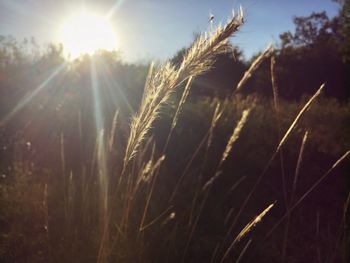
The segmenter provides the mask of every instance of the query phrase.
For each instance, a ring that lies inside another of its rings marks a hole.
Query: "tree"
[[[343,39],[342,48],[343,60],[348,66],[350,63],[350,0],[339,0],[335,2],[340,3],[341,7],[339,14],[339,17],[340,31],[342,35]]]
[[[294,17],[295,32],[285,32],[280,35],[281,42],[280,48],[277,52],[277,77],[280,83],[281,95],[288,99],[298,99],[304,94],[310,94],[323,82],[327,82],[326,95],[338,98],[340,100],[347,100],[349,97],[349,91],[347,87],[349,83],[349,79],[346,73],[349,65],[346,61],[349,57],[346,47],[350,42],[343,41],[347,38],[345,33],[346,29],[343,24],[349,16],[345,15],[345,3],[339,14],[331,19],[327,16],[326,12],[313,13],[305,17]]]
[[[328,43],[331,40],[333,45],[335,41],[339,42],[340,38],[339,33],[339,26],[338,17],[331,20],[328,17],[325,11],[318,13],[314,12],[310,15],[305,17],[294,17],[293,21],[295,25],[295,33],[287,32],[280,34],[281,43],[282,47],[292,46],[295,47],[307,46],[311,46]]]

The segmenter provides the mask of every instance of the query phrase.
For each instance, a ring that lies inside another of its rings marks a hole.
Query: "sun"
[[[65,20],[60,28],[59,40],[63,45],[64,51],[66,55],[72,58],[76,58],[81,55],[86,54],[92,54],[98,50],[104,49],[110,51],[117,48],[117,41],[115,32],[109,20],[105,17],[90,13],[84,11]]]

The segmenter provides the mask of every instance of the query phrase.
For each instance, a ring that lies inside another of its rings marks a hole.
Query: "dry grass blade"
[[[278,96],[278,87],[276,77],[275,63],[276,64],[275,56],[272,56],[271,59],[270,67],[271,75],[271,79],[273,94],[274,104],[275,110],[278,114],[279,111]]]
[[[274,106],[276,114],[277,121],[278,139],[279,140],[281,140],[281,119],[279,106],[278,97],[278,89],[276,77],[276,68],[275,70],[276,61],[274,56],[272,56],[271,59],[270,67],[271,75],[271,80],[273,95]],[[281,150],[279,156],[280,154],[281,177],[282,175],[282,186],[283,190],[284,202],[287,209],[288,204],[287,197],[286,182],[285,177],[286,177],[285,173],[284,162],[284,158],[283,151]]]
[[[213,183],[219,176],[221,172],[221,167],[223,163],[224,163],[231,151],[234,143],[236,142],[239,137],[240,133],[246,122],[250,113],[251,109],[248,109],[243,111],[242,116],[240,120],[235,127],[229,139],[221,158],[216,172],[215,172],[214,176],[209,179],[203,187],[203,191],[213,184]]]
[[[308,110],[310,106],[313,102],[321,93],[325,85],[323,83],[317,91],[304,106],[298,114],[289,128],[282,139],[281,140],[278,146],[276,151],[278,152],[296,125],[303,114]]]
[[[130,161],[138,151],[140,146],[146,137],[154,121],[158,116],[162,105],[167,102],[174,89],[189,78],[194,77],[204,72],[210,68],[214,62],[217,55],[228,50],[228,39],[232,34],[236,32],[243,23],[243,13],[241,12],[238,16],[234,16],[224,27],[219,27],[207,37],[206,35],[202,35],[197,39],[184,57],[181,65],[177,68],[169,62],[159,66],[157,70],[151,72],[146,84],[144,96],[139,111],[133,117],[130,130],[130,135],[128,141],[124,158],[123,173]]]
[[[153,176],[155,171],[160,167],[162,163],[165,159],[165,155],[163,155],[155,162],[152,160],[148,161],[144,168],[141,172],[141,174],[139,178],[138,183],[142,181],[147,182],[151,181],[152,177]]]
[[[213,252],[210,260],[209,263],[216,262],[214,261],[217,253],[220,247],[220,243],[218,243],[215,247],[214,251]]]
[[[321,93],[322,89],[323,89],[325,84],[322,84],[321,86],[316,92],[309,100],[300,111],[281,140],[277,148],[273,154],[272,155],[265,167],[257,179],[249,193],[248,193],[241,206],[227,234],[228,237],[229,235],[236,223],[243,210],[247,204],[254,192],[257,187],[266,173],[268,169],[279,152],[294,128],[298,122],[305,112],[309,109],[313,102]]]
[[[281,140],[281,119],[279,106],[278,97],[278,87],[276,77],[276,68],[275,70],[276,61],[274,56],[272,56],[271,59],[270,67],[271,75],[271,80],[273,95],[274,107],[275,109],[277,122],[278,140]],[[288,197],[286,187],[286,179],[284,163],[284,157],[282,149],[279,154],[280,160],[281,173],[284,202],[287,209],[288,203]]]
[[[118,109],[115,113],[114,118],[113,116],[112,126],[110,134],[110,136],[108,144],[109,152],[111,152],[113,148],[115,135],[116,131],[117,123],[119,114],[119,110]]]
[[[209,149],[212,143],[213,135],[213,133],[219,119],[220,119],[225,108],[225,104],[221,109],[221,105],[219,101],[216,102],[216,104],[210,127],[208,131],[208,136],[205,136],[204,137],[202,141],[204,142],[205,138],[207,137],[207,141],[206,145],[203,159],[200,170],[195,192],[192,203],[190,215],[189,220],[189,226],[192,224],[193,216],[194,211],[198,196],[199,193],[201,188],[203,175],[208,158]]]
[[[246,122],[250,113],[251,109],[246,109],[248,110],[244,110],[242,116],[240,120],[236,126],[228,142],[224,152],[220,161],[219,168],[222,164],[227,158],[232,149],[233,145],[237,140],[239,137],[240,133]]]
[[[61,166],[61,170],[63,178],[64,192],[64,205],[65,219],[67,219],[68,213],[67,206],[68,208],[67,193],[66,175],[66,171],[65,152],[65,144],[64,135],[65,134],[61,133],[60,140],[60,148]]]
[[[294,199],[295,191],[296,191],[296,187],[300,171],[302,159],[303,159],[303,155],[306,142],[308,138],[308,131],[306,131],[303,137],[301,145],[297,162],[294,179],[293,182],[291,198],[290,202],[293,203]]]
[[[171,128],[174,129],[176,125],[180,114],[188,96],[190,90],[192,79],[192,77],[191,76],[188,80],[181,98],[179,104],[172,122]]]
[[[165,157],[163,154],[157,161],[154,165],[150,165],[153,167],[148,169],[150,169],[150,171],[147,179],[150,180],[152,180],[152,184],[149,192],[147,198],[144,210],[139,228],[140,230],[144,228],[144,221],[145,221],[149,206],[151,200],[155,185],[155,182],[157,178],[158,173],[157,173],[154,172],[158,170],[165,158]],[[152,175],[155,173],[155,175],[155,176]]]
[[[296,193],[296,187],[299,175],[302,160],[304,151],[305,144],[308,137],[308,131],[306,131],[303,137],[298,157],[298,159],[295,171],[291,194],[290,201],[286,208],[288,212],[288,210],[290,205],[292,205],[294,201],[295,191]],[[284,262],[286,254],[289,231],[290,223],[290,213],[287,217],[286,222],[284,238],[282,250],[282,262]]]
[[[255,227],[263,218],[271,209],[275,204],[277,202],[275,202],[271,204],[265,209],[257,216],[244,227],[237,236],[226,251],[220,262],[223,262],[230,252],[236,243],[240,241],[247,233],[251,231],[251,229]]]
[[[276,63],[275,56],[272,56],[271,59],[270,64],[271,80],[273,96],[273,102],[276,115],[277,123],[278,139],[280,142],[281,138],[281,119],[278,98],[278,89],[276,77]],[[281,170],[282,188],[285,208],[288,210],[289,203],[288,202],[288,197],[286,183],[286,177],[284,163],[284,155],[282,150],[280,150],[279,153],[279,158]],[[289,219],[286,225],[283,245],[282,252],[282,257],[281,261],[284,262],[287,244],[288,240],[287,240],[289,229]]]
[[[179,68],[179,72],[183,79],[187,76],[195,76],[202,73],[210,68],[214,62],[217,54],[224,53],[231,50],[231,47],[228,43],[228,38],[232,36],[233,33],[237,31],[244,21],[243,16],[243,11],[241,7],[239,15],[234,16],[224,27],[219,26],[212,32],[208,34],[203,34],[199,36],[188,51],[181,64]]]
[[[209,135],[206,147],[206,156],[208,152],[208,150],[212,142],[214,128],[216,127],[218,121],[221,117],[224,110],[224,106],[220,111],[220,106],[221,106],[220,102],[217,102],[213,117],[211,123],[211,125],[209,131]]]
[[[151,87],[151,83],[154,69],[154,64],[153,60],[150,64],[148,72],[145,83],[145,89],[149,87]],[[147,94],[146,90],[143,95],[146,95]],[[146,99],[143,96],[142,100]]]
[[[139,231],[140,232],[141,232],[148,228],[154,224],[170,211],[173,207],[174,206],[170,206],[158,216],[149,223],[144,226],[140,226]],[[168,219],[170,218],[171,220],[174,216],[175,218],[175,214],[173,211],[172,214],[171,212],[167,218]]]
[[[271,204],[250,222],[245,226],[237,236],[234,242],[239,242],[252,228],[256,226],[256,224],[260,222],[262,219],[269,211],[274,205],[277,202],[275,202]]]
[[[241,260],[243,256],[248,248],[252,241],[250,238],[247,243],[241,252],[238,258],[235,263],[239,263]]]
[[[227,214],[224,221],[224,225],[226,226],[234,211],[234,208],[231,208]]]
[[[244,74],[242,78],[237,85],[235,91],[239,91],[244,85],[251,76],[252,74],[259,66],[263,61],[266,58],[273,52],[273,47],[271,43],[254,61],[249,68]]]
[[[162,153],[164,154],[167,148],[171,137],[174,129],[175,128],[179,117],[188,96],[191,87],[192,79],[194,78],[190,77],[187,82],[183,92],[179,103],[172,121],[171,126],[165,145],[164,145]]]
[[[318,179],[309,189],[309,190],[302,195],[295,204],[291,206],[287,212],[281,218],[272,228],[268,233],[266,236],[266,238],[270,236],[273,231],[282,223],[285,218],[289,216],[292,211],[312,192],[317,186],[321,184],[324,179],[337,167],[340,163],[350,155],[350,150],[349,150],[340,157],[325,174]]]
[[[347,199],[344,206],[343,219],[343,229],[339,236],[339,241],[338,243],[342,242],[342,247],[343,251],[345,251],[344,256],[345,260],[346,258],[349,259],[350,257],[350,252],[347,248],[349,247],[350,241],[350,234],[349,221],[349,217],[350,197],[350,193],[349,191]],[[337,255],[334,255],[334,259],[335,257]]]

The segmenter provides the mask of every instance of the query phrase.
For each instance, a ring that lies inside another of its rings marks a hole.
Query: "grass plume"
[[[271,43],[253,62],[247,71],[246,71],[241,79],[237,85],[235,91],[240,91],[244,85],[256,70],[259,66],[264,60],[266,58],[273,52],[273,47]]]
[[[127,145],[124,160],[124,170],[130,161],[136,154],[140,146],[146,137],[153,124],[154,120],[158,117],[161,106],[167,102],[175,88],[188,79],[196,77],[209,69],[215,61],[216,56],[229,50],[228,38],[238,30],[243,23],[243,10],[238,15],[234,16],[224,27],[219,26],[216,30],[208,35],[204,34],[198,37],[184,57],[181,65],[177,68],[169,62],[159,66],[157,70],[151,72],[145,88],[145,93],[139,111],[133,116],[130,130],[130,134]]]
[[[221,263],[225,260],[236,243],[238,242],[258,224],[263,218],[272,208],[274,206],[275,202],[271,204],[266,208],[258,215],[245,226],[236,237],[224,254],[220,262]]]

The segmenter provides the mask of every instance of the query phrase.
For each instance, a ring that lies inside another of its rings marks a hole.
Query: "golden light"
[[[63,44],[65,54],[70,56],[71,58],[75,58],[83,54],[93,54],[97,50],[103,49],[111,51],[117,48],[117,42],[116,35],[111,24],[106,17],[99,16],[91,13],[83,12],[74,16],[73,16],[66,20],[65,20],[60,29],[59,41]]]

